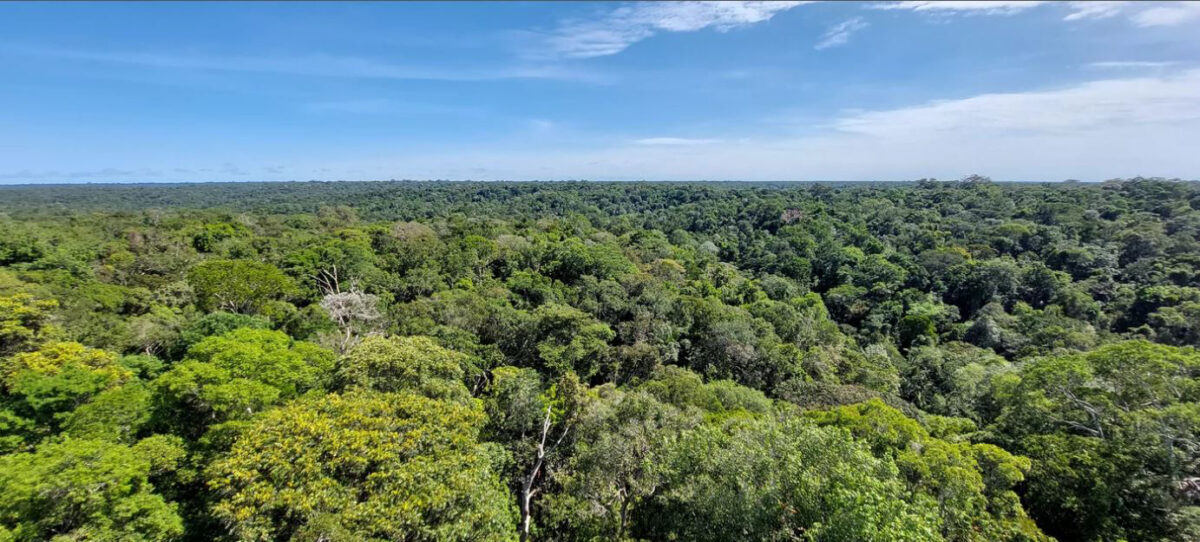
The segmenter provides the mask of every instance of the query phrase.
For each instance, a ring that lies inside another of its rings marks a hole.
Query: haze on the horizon
[[[998,180],[1098,180],[1139,175],[1200,179],[1200,2],[990,2],[462,3],[124,3],[1,3],[0,23],[0,183],[416,179],[897,180],[985,173]]]

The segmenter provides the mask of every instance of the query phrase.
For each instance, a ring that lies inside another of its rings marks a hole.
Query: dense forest
[[[1100,183],[1005,184],[975,176],[961,181],[887,184],[595,183],[285,183],[0,187],[0,541],[167,540],[438,541],[1200,541],[1200,276],[1200,183],[1141,178]]]

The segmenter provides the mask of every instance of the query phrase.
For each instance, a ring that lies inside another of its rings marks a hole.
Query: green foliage
[[[687,434],[671,447],[665,487],[654,499],[639,522],[639,527],[653,534],[652,539],[711,541],[734,540],[817,540],[840,541],[877,540],[914,541],[941,540],[937,502],[926,495],[908,493],[896,467],[890,461],[877,459],[842,431],[814,427],[795,420],[782,422],[762,418],[705,426]]]
[[[331,352],[311,343],[294,340],[282,332],[258,329],[242,328],[198,342],[189,349],[185,360],[208,364],[227,371],[234,378],[251,378],[279,389],[285,395],[293,395],[324,386],[333,368],[334,360]]]
[[[132,373],[119,364],[116,357],[110,353],[85,347],[77,343],[49,343],[36,351],[16,354],[0,363],[0,380],[3,384],[8,429],[32,438],[37,434],[56,431],[62,419],[72,410],[109,390],[117,387],[133,378]],[[21,419],[37,424],[40,430],[27,432],[34,427]]]
[[[238,313],[252,313],[263,309],[268,302],[284,297],[293,291],[294,287],[291,280],[273,265],[249,260],[210,260],[196,265],[189,270],[187,278],[196,293],[200,306],[208,310],[226,310]]]
[[[614,332],[605,324],[570,306],[548,304],[536,308],[531,315],[531,325],[527,332],[534,342],[538,358],[537,366],[555,377],[572,371],[585,379],[602,371],[607,344],[614,336]]]
[[[524,436],[536,433],[543,421],[548,399],[543,393],[541,375],[533,369],[504,366],[493,370],[490,384],[484,397],[484,407],[488,417],[488,432],[498,440],[509,441],[518,441]]]
[[[49,335],[53,334],[55,328],[49,323],[51,312],[59,305],[53,300],[37,300],[29,294],[17,294],[10,296],[0,296],[0,357],[32,349]]]
[[[141,455],[145,448],[132,448],[111,442],[69,439],[62,442],[44,444],[33,452],[0,456],[0,526],[13,541],[127,540],[132,541],[174,541],[183,534],[183,524],[174,507],[155,494],[148,478],[158,460]]]
[[[522,538],[536,540],[1042,540],[1042,531],[1065,542],[1200,540],[1200,361],[1200,184],[1141,178],[1094,184],[995,184],[978,177],[950,183],[339,183],[4,187],[0,205],[0,460],[19,491],[0,504],[0,539],[250,539],[333,540]],[[46,497],[77,489],[31,489],[41,475],[66,464],[96,502],[64,512]]]
[[[62,425],[63,431],[73,438],[113,441],[129,444],[134,440],[142,426],[148,422],[151,412],[151,394],[141,383],[136,382],[101,392],[89,402],[80,406],[67,415]]]
[[[3,220],[0,224],[5,235],[0,237],[0,265],[8,265],[22,263],[35,262],[44,256],[47,248],[35,228],[17,221]]]
[[[1171,539],[1181,535],[1177,517],[1190,502],[1173,488],[1182,480],[1200,476],[1200,450],[1194,445],[1200,435],[1200,355],[1193,348],[1179,348],[1136,341],[1111,344],[1085,354],[1035,359],[1022,367],[1019,373],[996,383],[996,394],[1002,408],[995,422],[1009,448],[1032,457],[1035,465],[1029,476],[1027,497],[1033,517],[1049,532],[1063,540],[1099,540],[1117,536],[1132,539]]]
[[[1014,490],[1031,466],[1029,459],[1013,455],[996,446],[936,438],[917,422],[877,399],[828,411],[813,411],[806,414],[820,425],[844,428],[867,444],[874,455],[894,462],[910,491],[922,493],[937,503],[942,520],[940,530],[942,537],[948,541],[1048,540],[1027,517]]]
[[[600,279],[616,277],[633,270],[633,265],[622,253],[619,248],[608,244],[583,242],[572,237],[565,242],[552,245],[546,252],[543,258],[547,276],[566,282],[573,282],[585,276],[592,276]]]
[[[358,539],[400,539],[421,541],[506,540],[515,539],[514,515],[484,447],[475,440],[484,415],[476,410],[407,393],[356,392],[305,399],[266,414],[238,438],[228,456],[216,462],[208,472],[209,487],[221,498],[213,512],[230,525],[236,540],[326,539],[339,533]]]
[[[990,393],[992,378],[1015,370],[1010,363],[992,352],[962,342],[954,342],[939,346],[925,346],[912,349],[901,364],[901,396],[923,410],[942,415],[966,417],[979,422],[990,414]]]
[[[180,434],[196,437],[205,432],[211,424],[247,419],[273,405],[311,390],[322,390],[330,380],[334,363],[333,353],[307,342],[293,340],[282,332],[248,328],[243,328],[200,341],[189,349],[187,357],[152,382],[157,426],[171,429]]]
[[[442,347],[429,337],[368,337],[338,361],[334,379],[336,389],[363,389],[384,392],[410,391],[433,398],[454,401],[465,401],[469,395],[462,381],[464,374],[463,366],[468,362],[468,356]]]
[[[603,538],[623,541],[636,518],[632,516],[663,482],[667,473],[664,460],[670,442],[682,432],[698,423],[697,418],[658,401],[645,392],[624,392],[605,386],[596,389],[586,400],[579,416],[577,434],[567,467],[555,473],[555,482],[562,487],[561,491],[548,497],[547,524],[556,524],[581,539]]]
[[[166,368],[164,361],[154,356],[143,354],[128,355],[122,356],[117,360],[122,366],[129,370],[142,380],[149,380],[161,374]]]
[[[222,335],[236,329],[243,328],[266,329],[270,328],[270,323],[262,317],[224,312],[212,312],[192,321],[181,330],[177,347],[179,356],[183,355],[194,344],[207,337]]]
[[[771,402],[762,392],[738,385],[730,381],[713,381],[706,384],[700,375],[683,368],[672,366],[664,366],[657,371],[652,379],[639,387],[661,401],[682,409],[690,407],[698,408],[711,415],[722,416],[740,413],[767,414],[771,409]]]

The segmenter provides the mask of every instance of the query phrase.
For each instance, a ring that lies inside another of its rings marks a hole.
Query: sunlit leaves
[[[174,540],[183,534],[183,525],[173,506],[154,493],[148,477],[157,465],[162,465],[162,453],[142,455],[151,448],[133,448],[108,442],[87,440],[67,440],[42,445],[34,452],[0,456],[0,524],[15,541],[122,540],[142,542]]]
[[[276,540],[301,532],[318,539],[316,528],[327,536],[342,532],[365,538],[431,541],[476,540],[509,540],[515,537],[514,515],[503,488],[492,469],[487,451],[475,440],[484,415],[477,410],[408,393],[357,392],[306,399],[265,414],[235,442],[231,453],[210,468],[209,485],[221,498],[214,510],[240,540]]]

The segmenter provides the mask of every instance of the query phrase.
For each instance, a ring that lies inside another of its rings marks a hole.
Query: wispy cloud
[[[1103,61],[1101,62],[1093,62],[1085,65],[1090,68],[1105,69],[1132,69],[1155,68],[1164,68],[1174,66],[1180,63],[1176,61]]]
[[[298,155],[283,172],[267,171],[267,176],[303,179],[385,179],[389,178],[662,180],[707,179],[772,180],[897,180],[923,177],[956,178],[976,171],[1003,180],[1101,179],[1142,174],[1200,178],[1200,166],[1194,158],[1194,141],[1200,137],[1200,70],[1192,69],[1161,76],[1104,79],[1056,89],[978,95],[887,109],[847,112],[826,122],[826,132],[800,138],[707,139],[665,136],[623,141],[612,146],[547,148],[544,140],[525,146],[458,148],[441,152],[379,150],[357,157],[331,151],[328,156]],[[0,172],[0,182],[40,180],[247,180],[264,178],[263,169],[278,165],[278,161],[194,169],[188,174],[157,175],[159,170],[124,167],[62,174],[34,171]]]
[[[0,180],[12,181],[15,183],[45,181],[54,182],[99,181],[123,182],[133,180],[152,179],[164,176],[164,171],[153,168],[124,168],[106,167],[97,169],[79,170],[66,172],[55,170],[38,171],[26,169],[20,171],[0,173]]]
[[[1162,2],[1098,1],[1076,1],[1066,3],[1073,11],[1064,18],[1067,22],[1088,19],[1106,19],[1121,14],[1127,14],[1130,21],[1137,27],[1163,27],[1178,26],[1189,22],[1200,21],[1200,2],[1194,1]]]
[[[439,154],[390,155],[356,164],[372,178],[573,179],[618,180],[654,179],[827,180],[897,180],[924,177],[957,178],[977,171],[1004,180],[1104,179],[1119,176],[1152,175],[1200,177],[1200,166],[1192,157],[1193,141],[1200,136],[1200,69],[1166,76],[1106,79],[1058,89],[975,96],[890,109],[846,113],[830,121],[826,132],[802,138],[706,139],[656,136],[606,147],[562,148],[550,153],[546,148],[467,149]]]
[[[725,2],[692,1],[688,2],[654,2],[626,4],[601,14],[598,18],[563,20],[544,40],[543,46],[547,48],[551,56],[571,58],[589,58],[616,54],[636,43],[662,32],[692,32],[710,28],[722,32],[770,20],[777,13],[811,2],[797,1],[735,1]]]
[[[530,130],[537,133],[545,133],[557,129],[559,124],[551,120],[538,118],[527,119],[526,123],[529,129]]]
[[[1142,77],[1098,80],[1060,89],[981,95],[891,109],[847,113],[833,120],[827,133],[797,139],[715,140],[703,146],[685,144],[686,138],[651,138],[681,144],[637,144],[630,147],[561,154],[539,164],[550,172],[542,177],[581,178],[602,174],[617,178],[708,179],[904,179],[931,175],[949,179],[979,170],[1007,180],[1091,179],[1148,174],[1200,176],[1200,165],[1189,159],[1186,150],[1200,133],[1200,69],[1159,77]],[[514,171],[523,157],[517,154],[508,161],[504,157],[488,163],[497,171]]]
[[[602,82],[607,79],[592,72],[559,66],[536,65],[489,68],[431,68],[390,63],[368,58],[332,55],[321,53],[291,56],[214,56],[210,55],[45,49],[8,48],[18,53],[51,58],[97,62],[162,69],[240,72],[339,78],[462,81],[482,81],[508,79],[560,79]]]
[[[985,94],[964,99],[937,101],[922,105],[898,109],[859,113],[839,119],[833,126],[839,131],[880,137],[891,137],[940,134],[976,134],[1001,131],[1009,133],[1078,133],[1100,127],[1157,124],[1200,120],[1200,70],[1190,70],[1172,76],[1101,80],[1063,89],[1037,92]]]
[[[1046,3],[1042,1],[1008,1],[1004,0],[990,1],[903,1],[875,4],[868,6],[874,9],[891,10],[908,10],[920,12],[941,13],[979,13],[993,15],[1012,15]]]
[[[382,98],[367,98],[363,99],[330,100],[307,103],[302,107],[306,112],[318,114],[380,115],[482,115],[485,111],[474,107],[404,101]]]
[[[1101,19],[1110,18],[1120,13],[1130,2],[1126,1],[1109,1],[1095,0],[1091,1],[1074,1],[1066,3],[1073,11],[1064,17],[1064,21],[1072,21],[1088,19]]]
[[[1177,26],[1183,24],[1200,20],[1200,2],[1176,2],[1160,5],[1146,9],[1134,14],[1131,18],[1135,25],[1142,27]]]
[[[650,138],[637,139],[632,142],[638,145],[657,146],[673,146],[702,145],[719,143],[723,140],[717,139],[703,139],[691,138],[669,137],[652,137]]]
[[[1070,12],[1063,17],[1063,21],[1079,21],[1093,19],[1106,19],[1125,13],[1133,24],[1140,27],[1176,26],[1195,21],[1200,21],[1200,1],[1159,2],[1135,2],[1119,0],[1073,1],[1060,3],[1035,0],[960,1],[934,1],[897,1],[868,5],[870,9],[889,10],[906,10],[934,15],[972,14],[995,15],[1015,15],[1039,6],[1055,4],[1069,8]]]
[[[869,26],[862,17],[856,17],[831,26],[823,36],[821,41],[814,46],[815,49],[820,50],[846,44],[852,34]]]
[[[390,100],[382,99],[356,99],[352,100],[340,100],[315,102],[304,105],[304,110],[315,113],[328,113],[349,114],[368,115],[391,114],[396,110],[396,104]]]

